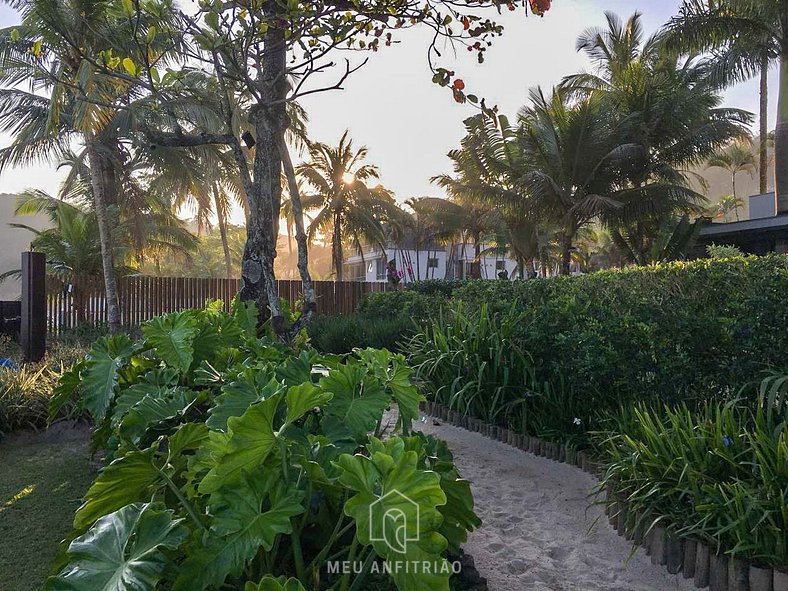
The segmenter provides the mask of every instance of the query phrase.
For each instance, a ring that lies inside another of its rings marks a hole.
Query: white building
[[[446,279],[450,280],[467,279],[473,277],[476,256],[474,245],[469,243],[444,245],[434,244],[417,250],[413,244],[387,245],[385,249],[366,245],[362,254],[355,253],[345,257],[343,268],[344,279],[348,281],[371,282],[384,282],[388,280],[388,264],[393,261],[394,266],[403,283],[432,279]],[[500,272],[505,271],[508,278],[516,278],[517,263],[507,255],[488,254],[479,257],[477,277],[484,279],[497,279]],[[483,253],[487,249],[487,245],[480,245],[479,251]]]

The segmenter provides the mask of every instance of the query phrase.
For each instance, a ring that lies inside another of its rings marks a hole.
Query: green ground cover
[[[82,497],[95,476],[95,467],[90,460],[87,429],[61,424],[46,433],[27,432],[16,434],[0,443],[0,590],[5,591],[29,591],[40,588],[46,577],[57,552],[59,543],[70,531],[74,513],[82,501]]]

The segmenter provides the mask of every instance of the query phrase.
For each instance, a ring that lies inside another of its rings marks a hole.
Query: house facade
[[[476,250],[473,244],[461,244],[453,243],[448,245],[430,244],[418,249],[414,244],[387,244],[385,248],[368,246],[363,251],[344,258],[343,273],[345,280],[363,282],[387,282],[390,270],[397,275],[403,284],[421,280],[438,279],[457,280],[475,277],[483,279],[499,279],[499,274],[504,273],[507,278],[516,278],[517,263],[507,255],[481,254],[477,261]],[[479,253],[485,253],[489,245],[479,245]]]

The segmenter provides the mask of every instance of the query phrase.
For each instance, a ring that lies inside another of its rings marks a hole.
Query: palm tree
[[[310,161],[297,167],[296,172],[314,192],[302,198],[304,210],[318,209],[309,227],[309,234],[312,238],[318,233],[331,236],[332,264],[338,281],[343,281],[344,242],[353,245],[359,253],[363,253],[364,243],[376,243],[382,247],[385,238],[384,221],[397,216],[398,211],[391,192],[379,184],[372,187],[367,185],[380,177],[376,166],[364,163],[368,154],[366,146],[355,150],[346,130],[336,147],[321,143],[316,143],[309,146]]]
[[[619,168],[623,150],[615,142],[615,123],[612,110],[602,101],[592,98],[570,106],[567,97],[555,91],[551,97],[546,97],[539,88],[531,93],[532,105],[520,111],[521,134],[520,143],[524,174],[517,184],[527,197],[528,208],[537,218],[553,224],[559,229],[561,251],[559,268],[561,274],[569,274],[574,239],[579,230],[594,220],[623,206],[616,196],[616,188],[621,179]]]
[[[51,2],[47,0],[14,0],[10,5],[21,13],[21,25],[0,30],[0,130],[14,133],[13,144],[0,152],[0,167],[22,165],[41,159],[56,161],[62,158],[72,138],[84,142],[87,161],[91,169],[92,194],[99,231],[110,330],[118,330],[120,315],[114,269],[112,234],[116,224],[117,207],[116,198],[120,188],[117,172],[122,159],[117,134],[123,127],[117,115],[135,99],[132,81],[108,73],[109,69],[127,70],[130,80],[136,71],[135,62],[149,64],[151,55],[159,56],[157,64],[166,64],[169,56],[175,54],[178,44],[172,42],[174,12],[165,10],[155,15],[149,10],[135,22],[125,17],[110,4],[93,0],[68,0],[64,2]],[[105,69],[84,56],[104,57]],[[21,83],[28,84],[30,91],[17,88]]]
[[[464,224],[477,227],[476,234],[489,233],[498,250],[509,251],[518,262],[519,274],[523,277],[525,264],[529,265],[529,273],[533,275],[534,259],[538,257],[538,243],[539,223],[528,209],[527,199],[523,191],[519,190],[518,183],[524,173],[517,131],[504,116],[499,116],[495,122],[486,116],[478,115],[465,120],[466,132],[459,150],[451,150],[448,155],[453,162],[454,174],[434,176],[431,180],[446,190],[450,197],[467,209]],[[476,258],[481,254],[477,245]]]
[[[738,210],[744,206],[744,201],[734,195],[725,195],[720,198],[719,202],[715,203],[709,208],[708,213],[715,218],[721,218],[727,222],[729,214],[734,211],[737,222],[739,219]]]
[[[724,87],[758,76],[760,80],[760,138],[767,138],[768,84],[768,70],[775,62],[779,64],[780,77],[777,126],[775,136],[775,187],[778,213],[788,212],[788,4],[783,0],[685,0],[678,15],[668,23],[666,41],[671,48],[694,52],[699,51],[713,51],[712,79]],[[768,168],[766,142],[760,141],[760,191],[766,193],[766,172]]]
[[[652,248],[654,237],[664,234],[664,228],[675,223],[676,216],[702,214],[705,197],[688,186],[692,177],[688,169],[703,163],[723,146],[744,135],[751,116],[741,110],[722,108],[716,85],[709,81],[709,66],[692,58],[682,59],[665,47],[659,34],[645,39],[640,14],[635,12],[625,23],[615,14],[607,13],[607,27],[589,29],[579,37],[577,47],[591,58],[596,71],[566,77],[561,88],[577,97],[594,97],[609,104],[615,114],[617,143],[631,152],[617,196],[623,206],[605,215],[606,224],[621,242],[625,236],[630,245],[641,243],[640,254],[632,260],[646,260]]]
[[[740,172],[749,172],[752,177],[758,166],[752,151],[751,143],[746,143],[742,141],[738,141],[732,143],[711,157],[707,163],[707,168],[723,168],[731,175],[732,193],[731,197],[734,203],[744,202],[738,198],[736,182],[737,176]],[[737,222],[739,219],[738,204],[734,208]]]

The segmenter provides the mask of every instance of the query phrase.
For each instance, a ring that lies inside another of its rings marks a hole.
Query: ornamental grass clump
[[[678,536],[697,538],[733,557],[746,558],[760,564],[785,566],[788,562],[788,543],[785,533],[788,529],[788,430],[786,426],[788,395],[788,376],[775,376],[763,381],[756,404],[740,400],[706,403],[696,410],[684,405],[659,409],[640,404],[624,410],[608,424],[607,432],[598,435],[598,448],[608,466],[604,482],[628,500],[630,514],[641,515],[641,529],[659,523]]]

